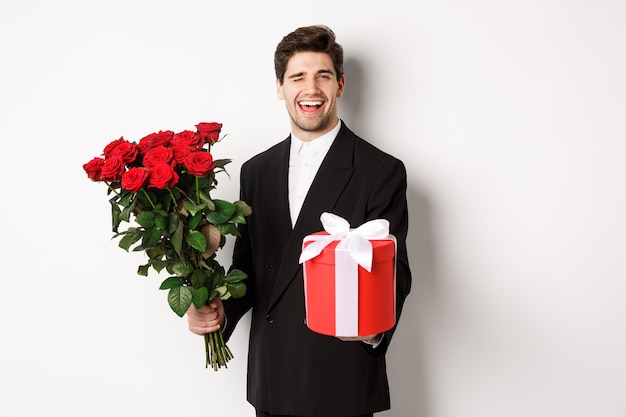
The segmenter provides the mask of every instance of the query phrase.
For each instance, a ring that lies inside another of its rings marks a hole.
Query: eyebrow
[[[316,75],[323,74],[327,74],[334,75],[334,71],[333,71],[329,69],[322,69],[318,71],[317,70]],[[305,72],[299,72],[290,75],[286,78],[290,79],[297,78],[305,75],[307,73]]]

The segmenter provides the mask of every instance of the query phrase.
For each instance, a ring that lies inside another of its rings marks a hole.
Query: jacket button
[[[267,263],[265,267],[268,271],[272,270],[273,266],[273,264],[269,263],[268,264]]]
[[[272,316],[268,314],[268,315],[265,316],[266,321],[271,324],[275,321],[274,320],[273,316]]]

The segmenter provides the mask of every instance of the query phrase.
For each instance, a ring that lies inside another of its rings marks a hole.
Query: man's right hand
[[[194,333],[199,335],[203,335],[214,332],[223,327],[225,319],[225,314],[223,305],[221,299],[216,298],[207,305],[202,306],[200,309],[196,309],[195,306],[191,305],[187,312],[189,330]]]

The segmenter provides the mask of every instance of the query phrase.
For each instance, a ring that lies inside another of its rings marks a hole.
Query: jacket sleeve
[[[230,269],[238,269],[246,273],[247,277],[244,281],[246,287],[246,291],[244,296],[240,298],[231,298],[224,301],[224,305],[226,318],[226,327],[223,331],[223,337],[227,341],[234,331],[237,324],[244,315],[252,308],[254,291],[255,275],[253,266],[252,247],[247,224],[240,224],[238,230],[240,235],[236,239],[233,252],[233,261]],[[240,185],[240,199],[247,202],[248,201],[243,181]]]
[[[374,354],[384,353],[387,349],[400,318],[404,302],[411,289],[412,276],[409,266],[406,244],[406,239],[408,232],[408,211],[406,194],[407,190],[407,179],[406,168],[400,160],[392,158],[383,165],[376,175],[376,179],[372,185],[371,191],[368,201],[368,220],[383,218],[389,220],[390,226],[390,233],[396,237],[397,241],[396,276],[396,325],[385,333],[381,343],[375,348],[370,345],[363,345]]]

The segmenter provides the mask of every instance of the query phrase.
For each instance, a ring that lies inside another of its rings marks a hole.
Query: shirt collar
[[[292,131],[291,136],[291,144],[290,155],[294,156],[298,155],[299,151],[305,143],[309,143],[313,151],[317,151],[325,148],[329,148],[333,142],[337,135],[340,129],[341,125],[341,120],[339,120],[336,126],[332,130],[321,136],[309,142],[305,142],[296,137]]]

